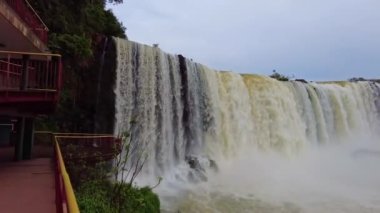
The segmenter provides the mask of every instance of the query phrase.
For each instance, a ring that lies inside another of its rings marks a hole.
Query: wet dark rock
[[[205,172],[205,170],[200,163],[199,159],[197,157],[193,156],[186,156],[185,161],[189,164],[190,168],[194,169],[195,170],[199,170],[203,172]]]
[[[188,155],[190,156],[186,156],[185,161],[188,163],[189,167],[193,170],[189,171],[188,178],[191,182],[209,181],[208,180],[206,173],[207,174],[206,170],[210,170],[214,172],[218,172],[219,169],[216,162],[214,160],[207,158],[194,156]]]
[[[210,168],[211,169],[213,170],[211,171],[218,172],[219,170],[218,166],[214,160],[210,159],[209,158]]]
[[[296,79],[294,80],[300,82],[305,83],[309,83],[304,79]]]

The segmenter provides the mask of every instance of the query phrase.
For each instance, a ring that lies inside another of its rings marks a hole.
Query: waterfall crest
[[[307,83],[296,81],[281,82],[268,77],[250,74],[239,74],[214,70],[179,55],[166,54],[156,47],[151,47],[133,42],[115,38],[117,54],[117,72],[115,87],[116,104],[115,135],[127,132],[133,136],[131,143],[133,148],[148,155],[141,176],[148,179],[163,176],[164,182],[157,189],[165,211],[175,212],[179,209],[184,212],[380,212],[379,180],[380,176],[377,166],[380,162],[380,146],[377,142],[380,130],[380,84],[372,81],[352,82],[313,82]]]
[[[342,142],[358,134],[374,134],[380,130],[380,84],[373,82],[351,82],[304,83],[296,81],[282,82],[264,76],[215,71],[181,56],[167,54],[156,48],[116,38],[117,54],[116,107],[116,122],[115,135],[127,131],[134,135],[135,143],[150,154],[146,165],[148,174],[162,175],[185,160],[187,156],[206,156],[212,159],[231,158],[243,149],[274,150],[291,155],[300,151],[305,146]]]

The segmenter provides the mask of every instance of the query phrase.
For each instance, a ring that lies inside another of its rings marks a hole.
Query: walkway
[[[53,160],[50,158],[36,158],[32,160],[16,162],[6,162],[0,163],[0,212],[25,213],[23,212],[38,213],[49,213],[56,212],[55,197],[55,190],[54,173]],[[4,148],[1,148],[0,154],[6,154]]]

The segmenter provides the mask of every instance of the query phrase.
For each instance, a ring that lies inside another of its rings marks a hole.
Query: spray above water
[[[255,75],[241,75],[229,72],[219,72],[188,60],[183,57],[166,54],[159,49],[115,38],[117,49],[116,107],[116,123],[115,134],[128,131],[133,135],[132,146],[142,150],[150,155],[138,180],[142,184],[161,176],[165,179],[157,189],[165,211],[175,212],[179,209],[183,212],[367,212],[380,212],[380,183],[380,172],[376,167],[380,162],[380,145],[377,136],[380,129],[380,85],[374,82],[306,83],[292,81],[288,82],[281,82],[267,77]]]

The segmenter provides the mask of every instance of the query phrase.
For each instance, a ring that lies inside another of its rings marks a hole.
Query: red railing
[[[18,64],[12,63],[10,59],[8,58],[9,59],[4,59],[0,60],[0,88],[15,88],[20,87],[21,75],[21,71],[22,67]]]
[[[7,3],[20,17],[30,28],[39,38],[40,40],[46,44],[47,44],[48,40],[48,29],[36,12],[31,6],[27,0],[5,0]]]
[[[28,53],[18,52],[0,51],[0,90],[40,90],[59,91],[61,87],[61,79],[62,71],[61,56],[56,54],[50,54]]]
[[[77,204],[75,195],[69,175],[67,172],[64,160],[74,161],[78,159],[72,157],[69,153],[65,152],[65,147],[71,145],[75,146],[75,156],[81,156],[81,162],[84,160],[89,163],[96,163],[93,157],[96,156],[97,158],[101,155],[103,160],[110,160],[120,153],[121,149],[121,139],[116,138],[112,135],[100,134],[72,133],[56,133],[41,131],[36,131],[34,135],[47,136],[51,139],[45,138],[45,139],[53,141],[54,145],[55,162],[56,170],[55,174],[56,192],[56,210],[60,213],[79,213],[79,209]],[[83,151],[85,151],[91,155],[83,156]]]
[[[121,139],[115,137],[111,135],[91,134],[77,133],[79,134],[67,133],[56,133],[55,136],[62,147],[62,149],[66,149],[75,148],[76,151],[81,153],[81,155],[75,154],[68,156],[71,160],[76,161],[76,160],[89,163],[90,164],[97,163],[100,161],[104,161],[112,159],[116,157],[121,151]]]

